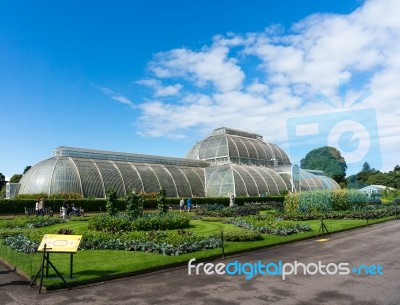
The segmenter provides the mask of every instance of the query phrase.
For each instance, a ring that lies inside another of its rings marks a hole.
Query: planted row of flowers
[[[300,221],[309,220],[314,220],[323,218],[326,219],[375,219],[379,218],[392,216],[400,213],[400,208],[396,207],[384,207],[386,208],[379,207],[381,208],[371,209],[347,211],[333,211],[326,213],[319,212],[299,213],[289,213],[282,216],[286,220]]]
[[[60,218],[56,217],[51,217],[47,216],[41,217],[37,217],[21,216],[23,217],[18,217],[11,220],[5,220],[7,219],[0,220],[0,228],[7,228],[11,229],[18,228],[36,228],[48,226],[59,223],[63,222],[64,220]]]
[[[216,248],[221,246],[221,240],[218,236],[205,237],[193,234],[192,232],[180,231],[151,231],[145,232],[132,232],[120,234],[101,232],[92,232],[84,233],[82,240],[79,247],[80,250],[117,250],[138,251],[170,255],[176,255],[209,249]],[[35,253],[40,242],[31,237],[20,234],[7,237],[5,240],[5,245],[19,252],[28,253]]]
[[[265,215],[268,217],[256,216],[251,216],[240,218],[235,218],[226,220],[226,222],[245,229],[267,234],[281,235],[282,236],[293,234],[302,233],[306,231],[311,231],[310,225],[306,224],[297,223],[290,221],[286,221],[278,219],[271,221],[271,217],[269,215]]]
[[[146,214],[138,218],[133,218],[126,214],[122,213],[115,216],[106,215],[102,215],[91,217],[89,221],[88,228],[95,231],[116,232],[141,231],[164,230],[184,229],[189,227],[190,223],[190,216],[184,213],[151,214]]]

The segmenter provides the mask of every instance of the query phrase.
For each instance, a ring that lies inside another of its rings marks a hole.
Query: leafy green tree
[[[19,182],[23,176],[22,174],[16,174],[11,177],[9,182],[12,183],[19,183]]]
[[[347,167],[346,162],[340,152],[336,148],[328,146],[324,146],[313,150],[308,153],[300,162],[300,167],[303,169],[320,170],[324,172],[327,176],[335,180],[337,183],[346,182],[345,178],[346,174]]]
[[[368,162],[365,162],[362,167],[361,173],[362,172],[369,172],[374,171],[374,168],[373,170]]]
[[[125,198],[126,208],[127,213],[133,218],[137,218],[143,216],[143,204],[144,200],[143,196],[134,192],[129,192],[126,196]]]
[[[6,183],[5,176],[1,173],[0,174],[0,190]]]
[[[159,214],[164,214],[168,212],[168,207],[166,201],[166,193],[165,189],[161,188],[158,194],[158,199],[157,197],[158,204],[158,208]]]
[[[117,205],[117,201],[118,199],[117,194],[115,190],[111,188],[106,191],[106,209],[108,214],[112,216],[116,215],[118,212]]]
[[[24,175],[31,167],[32,166],[26,166],[23,172]]]

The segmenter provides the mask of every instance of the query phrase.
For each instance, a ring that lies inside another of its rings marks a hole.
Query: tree
[[[337,183],[346,182],[345,178],[346,174],[347,167],[346,162],[340,152],[336,148],[328,146],[324,146],[313,150],[308,153],[300,162],[300,166],[302,169],[319,170],[323,171],[327,176],[335,180]]]
[[[23,172],[24,175],[31,167],[32,166],[26,166]]]
[[[116,215],[118,212],[117,205],[117,201],[118,199],[117,194],[115,190],[111,188],[106,191],[106,209],[108,214],[112,216]]]
[[[130,192],[126,195],[125,199],[126,205],[126,210],[128,214],[129,215],[133,218],[137,218],[143,216],[143,204],[144,200],[143,195],[139,195],[134,192]]]
[[[0,190],[6,183],[5,176],[1,173],[0,174]]]
[[[21,179],[23,175],[21,174],[14,174],[10,179],[10,181],[8,182],[13,183],[19,183],[19,182]]]
[[[367,162],[365,162],[362,167],[361,173],[362,172],[368,172],[372,171],[370,164]]]
[[[158,205],[159,214],[164,214],[168,212],[168,207],[166,201],[166,193],[165,189],[161,188],[158,194],[158,199],[157,197]]]

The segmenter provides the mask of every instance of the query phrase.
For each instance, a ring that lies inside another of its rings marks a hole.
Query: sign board
[[[46,252],[72,253],[76,253],[83,235],[69,235],[49,234],[45,234],[38,248],[38,252],[44,252],[44,246],[46,243]]]

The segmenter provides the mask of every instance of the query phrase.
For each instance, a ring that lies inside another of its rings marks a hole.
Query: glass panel
[[[83,196],[86,197],[105,198],[105,191],[103,183],[97,168],[92,160],[87,160],[79,158],[72,158],[72,159],[77,167],[82,184]]]
[[[80,180],[75,166],[71,160],[67,157],[60,157],[56,164],[52,178],[50,190],[50,194],[55,194],[65,192],[77,193],[82,195],[81,187],[80,184]]]
[[[95,162],[99,169],[103,180],[106,191],[110,189],[114,189],[117,193],[118,196],[122,196],[126,195],[125,186],[123,182],[122,178],[117,167],[115,167],[112,161],[103,161],[97,160],[93,162]]]

